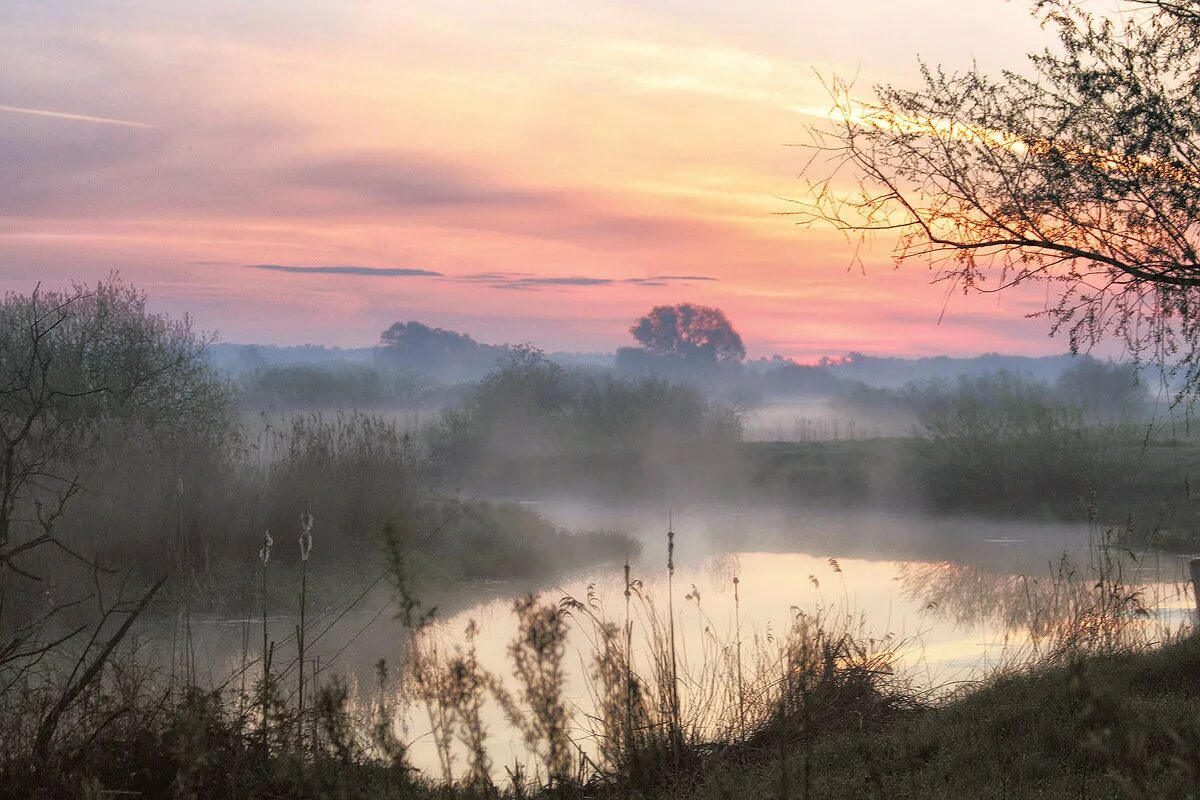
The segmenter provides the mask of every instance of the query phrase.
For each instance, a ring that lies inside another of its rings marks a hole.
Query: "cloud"
[[[716,234],[713,222],[640,213],[626,207],[620,199],[598,195],[593,191],[526,181],[471,162],[453,163],[431,153],[370,151],[339,157],[318,157],[276,168],[268,174],[273,191],[268,202],[276,214],[288,207],[296,213],[326,216],[332,213],[401,217],[406,222],[420,222],[448,228],[482,231],[565,242],[605,250],[701,239]]]
[[[392,209],[486,207],[519,207],[544,204],[553,199],[549,194],[500,184],[463,165],[441,163],[427,154],[411,153],[370,153],[337,158],[318,159],[311,162],[282,169],[275,176],[279,184],[336,193],[353,206],[380,206]]]
[[[330,274],[373,277],[441,277],[442,273],[429,270],[409,268],[384,268],[361,266],[301,266],[270,264],[247,265],[248,268],[289,273],[314,274]]]
[[[13,113],[72,121],[140,128],[154,128],[158,126],[147,123],[121,119],[68,112],[4,105],[0,105],[0,112]]]
[[[433,277],[445,282],[480,285],[498,289],[519,290],[627,285],[656,287],[697,282],[716,282],[717,278],[695,275],[665,275],[640,278],[617,278],[575,275],[549,276],[523,272],[489,272],[452,275],[426,269],[359,266],[303,266],[272,264],[249,264],[245,268],[288,273],[342,275],[356,277]]]
[[[526,273],[491,272],[454,276],[446,276],[444,280],[455,282],[481,284],[494,288],[517,290],[560,287],[583,287],[624,285],[647,286],[664,286],[681,283],[717,281],[716,278],[705,276],[680,276],[668,275],[626,279],[590,276],[537,276]]]

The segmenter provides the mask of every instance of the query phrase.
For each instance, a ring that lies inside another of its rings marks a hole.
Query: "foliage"
[[[1094,489],[1110,480],[1117,466],[1109,460],[1109,438],[1103,429],[1085,426],[1081,412],[1059,401],[1049,387],[1003,373],[993,376],[961,380],[953,385],[918,387],[916,401],[920,430],[916,450],[924,464],[925,482],[935,505],[960,504],[984,506],[990,497],[999,507],[1020,507],[1045,494],[1045,487],[1051,487],[1062,496],[1086,502]]]
[[[779,797],[782,775],[806,787],[808,797],[866,797],[905,800],[948,800],[1016,797],[1043,800],[1078,797],[1132,800],[1192,797],[1200,771],[1195,750],[1200,723],[1199,638],[1191,637],[1158,650],[1081,657],[1070,663],[1007,675],[966,689],[944,702],[884,719],[864,719],[862,725],[818,738],[809,753],[788,752],[761,765],[713,770],[694,798],[704,800],[734,797]]]
[[[522,470],[535,469],[528,479],[543,479],[542,487],[560,488],[571,476],[590,477],[593,488],[613,480],[634,485],[669,468],[672,462],[695,469],[705,464],[696,458],[720,459],[740,435],[740,423],[734,411],[710,404],[697,389],[654,379],[625,379],[567,370],[532,348],[515,348],[503,365],[474,386],[460,406],[446,410],[425,436],[432,466],[444,481],[466,482],[506,481],[510,490],[526,473]]]
[[[381,369],[346,363],[328,364],[299,364],[263,367],[239,378],[240,404],[250,409],[295,410],[340,409],[353,410],[419,408],[431,402],[433,390],[428,380],[403,370]]]
[[[47,514],[62,515],[62,502],[80,488],[81,468],[97,453],[131,435],[140,437],[151,450],[192,435],[204,438],[228,425],[231,399],[226,385],[214,375],[202,357],[207,340],[193,332],[189,319],[175,320],[147,311],[145,295],[114,278],[90,288],[78,285],[67,291],[35,291],[30,295],[7,294],[0,304],[0,427],[4,456],[0,471],[0,552],[16,537],[32,535],[28,525],[19,525],[19,519],[37,519],[44,534]]]
[[[686,303],[673,306],[658,306],[632,324],[630,331],[637,341],[650,352],[658,355],[713,363],[740,362],[745,358],[745,348],[740,336],[720,309]]]
[[[525,507],[509,503],[494,503],[472,500],[455,500],[434,496],[420,499],[409,510],[408,527],[416,531],[439,530],[438,534],[423,545],[420,552],[409,557],[416,563],[435,568],[440,580],[544,579],[564,571],[635,556],[641,551],[641,544],[621,533],[601,530],[571,531],[557,526]]]
[[[1108,362],[1085,358],[1077,361],[1060,374],[1055,384],[1056,393],[1064,403],[1080,409],[1086,420],[1104,422],[1122,422],[1139,418],[1145,401],[1145,386],[1140,382],[1135,365],[1128,363]]]
[[[62,589],[46,590],[72,571],[88,570],[96,588],[107,569],[95,561],[92,528],[72,529],[68,522],[81,496],[94,497],[105,488],[106,471],[115,453],[126,453],[129,440],[138,441],[143,462],[164,463],[200,444],[223,439],[232,418],[229,388],[215,376],[202,356],[207,340],[193,332],[190,322],[148,312],[144,295],[114,277],[91,288],[78,285],[69,290],[6,295],[0,305],[0,670],[4,675],[2,694],[62,643],[88,628],[64,621],[71,608],[85,599],[85,591],[67,579]],[[160,560],[149,579],[153,586],[109,640],[99,639],[103,622],[118,606],[106,606],[101,595],[96,598],[102,621],[92,629],[93,643],[103,643],[98,657],[85,653],[37,730],[37,748],[43,750],[68,706],[96,680],[109,654],[167,578]]]
[[[362,413],[263,415],[243,425],[233,411],[233,393],[204,360],[205,338],[193,333],[190,324],[147,312],[144,295],[115,280],[90,289],[8,296],[0,307],[0,429],[7,438],[0,549],[0,652],[36,660],[45,613],[75,606],[91,594],[115,593],[126,579],[146,587],[170,570],[174,575],[165,592],[182,603],[227,608],[260,591],[254,556],[267,529],[283,535],[295,530],[298,509],[321,509],[321,548],[332,554],[330,568],[313,577],[309,590],[320,603],[338,591],[337,583],[376,551],[378,531],[397,516],[412,512],[421,524],[447,510],[448,502],[418,491],[424,470],[416,443],[396,420]],[[420,558],[438,574],[461,578],[544,577],[559,569],[625,556],[637,547],[623,536],[601,532],[569,534],[522,509],[467,503],[460,517]],[[288,600],[291,588],[273,581],[271,604]],[[292,549],[283,547],[276,560],[293,561]]]
[[[508,346],[481,344],[467,334],[429,326],[415,321],[395,323],[381,334],[380,358],[383,362],[444,380],[473,380],[495,366],[508,352]]]
[[[753,750],[716,742],[694,752],[703,757],[683,775],[673,774],[667,751],[644,751],[669,778],[657,783],[645,772],[634,786],[610,772],[583,786],[567,784],[546,792],[519,783],[509,790],[467,780],[454,784],[436,783],[409,769],[401,746],[377,732],[392,729],[378,720],[388,709],[382,702],[361,718],[335,681],[321,688],[311,719],[317,734],[303,751],[286,732],[296,721],[286,710],[275,719],[281,734],[268,752],[261,749],[256,720],[233,698],[199,688],[164,694],[152,675],[119,663],[119,680],[85,706],[88,713],[59,741],[50,761],[35,766],[19,757],[23,726],[8,726],[0,738],[0,794],[34,798],[105,797],[119,791],[152,796],[223,798],[257,796],[445,799],[588,797],[703,798],[804,796],[817,797],[976,798],[1007,796],[1048,799],[1079,796],[1128,799],[1188,796],[1200,772],[1194,756],[1200,724],[1200,640],[1194,637],[1152,651],[1122,651],[1002,676],[960,692],[941,702],[853,703],[831,691],[823,725],[806,738],[757,741]],[[845,686],[871,674],[870,668],[845,674]],[[20,699],[26,713],[40,697],[33,691]],[[5,720],[18,708],[4,707]]]
[[[856,386],[853,382],[837,377],[824,367],[798,364],[792,361],[776,357],[763,369],[761,377],[764,395],[768,397],[838,397],[846,394]]]

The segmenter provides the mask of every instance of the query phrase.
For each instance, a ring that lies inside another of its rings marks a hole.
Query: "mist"
[[[720,345],[664,343],[661,334],[611,355],[546,352],[528,345],[482,344],[469,335],[411,321],[387,328],[378,346],[356,350],[216,346],[187,321],[152,313],[139,290],[115,279],[93,289],[9,296],[3,309],[2,345],[21,387],[4,395],[6,420],[35,420],[16,444],[4,530],[15,546],[2,621],[12,642],[43,641],[69,658],[123,658],[122,665],[235,692],[236,702],[315,714],[341,680],[353,681],[338,702],[357,715],[382,714],[368,687],[376,684],[398,729],[426,731],[405,757],[415,770],[453,782],[456,761],[506,749],[528,770],[550,757],[509,714],[504,675],[515,658],[517,684],[532,692],[528,642],[550,635],[557,658],[590,653],[614,631],[611,611],[625,605],[626,656],[655,674],[667,730],[688,707],[706,719],[690,736],[727,736],[729,684],[673,689],[660,682],[672,646],[705,654],[717,642],[757,642],[758,659],[818,624],[856,641],[893,642],[888,668],[932,693],[1060,646],[1099,601],[1083,576],[1116,570],[1155,624],[1104,630],[1101,638],[1169,636],[1185,622],[1182,554],[1194,549],[1189,469],[1200,450],[1188,426],[1135,365],[1089,358],[874,359],[858,354],[806,366],[780,357],[751,360],[723,314],[667,308],[659,318],[703,320],[723,328]],[[489,684],[498,705],[476,707],[477,733],[459,736],[419,709],[453,707],[447,687],[463,680]],[[51,699],[60,673],[24,656],[8,666],[20,680],[43,680]],[[596,703],[596,673],[561,675],[575,703]],[[603,739],[581,739],[583,752],[604,758]],[[309,701],[270,698],[289,683]],[[643,655],[635,657],[634,619],[642,619]],[[715,670],[707,655],[685,670]],[[120,613],[139,625],[113,629]],[[478,761],[476,780],[495,779]]]

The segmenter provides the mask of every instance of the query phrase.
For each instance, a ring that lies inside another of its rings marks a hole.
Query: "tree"
[[[469,335],[440,328],[434,328],[419,322],[411,321],[406,323],[396,322],[381,334],[381,342],[384,346],[407,352],[431,353],[435,352],[448,353],[477,350],[482,346]]]
[[[1029,74],[1006,72],[994,78],[975,68],[959,74],[922,64],[923,86],[914,90],[877,86],[873,102],[852,100],[850,84],[835,78],[829,86],[834,102],[832,128],[814,128],[813,158],[807,168],[812,183],[798,213],[801,223],[826,222],[859,241],[878,233],[899,234],[894,253],[898,263],[923,258],[937,271],[935,280],[948,281],[965,291],[991,292],[1030,282],[1049,282],[1057,295],[1040,314],[1050,319],[1052,333],[1066,332],[1072,352],[1085,350],[1111,334],[1122,340],[1136,360],[1160,362],[1191,393],[1200,387],[1200,164],[1200,8],[1194,2],[1127,0],[1118,18],[1097,16],[1077,0],[1037,0],[1032,12],[1057,34],[1057,47],[1029,55]]]
[[[381,334],[381,354],[387,362],[443,379],[457,381],[478,379],[493,368],[509,351],[508,347],[480,343],[467,334],[430,326],[415,321],[395,323]]]
[[[745,349],[741,338],[722,311],[715,308],[685,303],[672,306],[657,306],[634,323],[629,331],[646,350],[658,355],[714,363],[741,362],[745,357]]]
[[[1145,387],[1140,381],[1133,366],[1127,363],[1107,362],[1084,356],[1061,373],[1055,383],[1056,392],[1068,405],[1081,409],[1089,420],[1113,423],[1127,421],[1135,416],[1145,398]]]
[[[37,579],[21,568],[18,558],[47,543],[71,552],[52,532],[68,501],[81,490],[80,473],[123,440],[135,439],[142,452],[161,440],[180,445],[182,430],[200,437],[225,430],[233,415],[229,386],[215,375],[203,355],[209,340],[193,332],[190,319],[175,320],[147,311],[145,295],[115,278],[91,288],[78,285],[67,291],[34,291],[31,295],[7,294],[0,302],[0,594],[6,569]]]
[[[229,426],[233,411],[229,386],[215,375],[203,354],[209,340],[194,333],[189,319],[175,320],[148,312],[144,295],[114,278],[90,288],[77,285],[66,291],[35,291],[29,295],[9,294],[0,299],[0,679],[0,701],[8,690],[23,691],[27,677],[46,655],[85,630],[86,625],[62,629],[63,610],[79,604],[79,599],[60,599],[45,588],[44,577],[28,562],[49,550],[91,567],[98,588],[100,573],[111,571],[92,561],[75,542],[63,541],[56,528],[71,501],[88,486],[87,473],[104,472],[100,460],[116,458],[111,451],[127,440],[143,455],[161,439],[187,450],[187,435],[209,437]],[[135,605],[125,606],[122,591],[114,602],[95,594],[102,614],[59,696],[39,722],[33,750],[42,762],[64,713],[101,675],[113,652],[167,579],[163,574]],[[52,604],[11,603],[15,584],[24,589],[41,583],[36,594]],[[123,613],[126,618],[116,631],[100,637],[108,620]]]

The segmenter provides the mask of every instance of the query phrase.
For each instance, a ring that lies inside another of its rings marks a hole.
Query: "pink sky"
[[[413,319],[470,332],[482,341],[530,341],[547,349],[608,350],[627,343],[629,322],[655,304],[688,301],[721,306],[740,329],[753,355],[785,354],[805,360],[855,350],[878,354],[1061,353],[1066,342],[1048,339],[1045,321],[1022,319],[1045,302],[1042,294],[949,298],[921,264],[892,271],[888,240],[866,252],[867,274],[848,269],[854,249],[828,231],[799,229],[783,213],[803,190],[801,141],[827,103],[817,75],[859,75],[859,86],[914,80],[917,55],[951,65],[1018,66],[1043,36],[1022,2],[934,0],[760,3],[748,10],[722,0],[545,3],[456,0],[435,3],[173,2],[14,0],[0,9],[0,291],[95,280],[115,269],[148,291],[157,308],[191,312],[199,325],[235,342],[371,344],[392,321]]]

